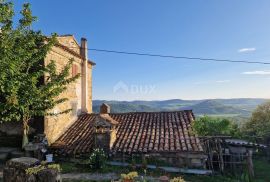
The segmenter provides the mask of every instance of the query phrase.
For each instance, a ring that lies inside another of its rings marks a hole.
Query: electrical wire
[[[153,54],[145,53],[133,52],[119,51],[102,49],[90,48],[88,48],[88,50],[100,52],[111,53],[121,54],[130,55],[142,56],[157,57],[165,58],[182,59],[194,60],[205,61],[223,62],[236,63],[240,63],[253,64],[257,64],[270,65],[270,62],[256,61],[238,60],[223,59],[207,58],[198,57],[180,56],[167,55],[157,54]]]

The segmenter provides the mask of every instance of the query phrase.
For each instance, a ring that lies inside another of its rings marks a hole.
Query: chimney
[[[81,55],[83,59],[81,75],[82,87],[82,93],[81,98],[82,96],[82,103],[81,101],[82,107],[81,105],[82,111],[82,112],[86,113],[90,112],[89,111],[87,107],[87,102],[90,102],[90,100],[88,100],[88,82],[87,77],[89,73],[88,72],[88,58],[87,43],[87,39],[85,38],[81,38],[81,44],[80,55]]]
[[[100,108],[100,114],[109,114],[110,112],[110,106],[107,104],[103,103]]]
[[[100,114],[96,116],[95,123],[94,122],[95,129],[94,136],[95,144],[94,142],[95,148],[102,148],[106,153],[110,153],[113,146],[116,140],[116,128],[119,123],[115,120],[109,115],[110,111],[110,106],[107,104],[103,103],[100,107]]]
[[[88,54],[87,39],[85,38],[81,38],[81,48],[80,53],[83,58],[87,61],[88,59]]]

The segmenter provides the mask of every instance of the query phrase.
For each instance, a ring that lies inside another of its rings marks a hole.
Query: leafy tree
[[[94,149],[89,158],[90,167],[95,170],[97,170],[102,168],[106,165],[107,157],[103,149],[96,148],[98,149]]]
[[[223,118],[218,118],[206,116],[202,116],[204,117],[201,117],[194,122],[193,123],[193,128],[198,135],[203,136],[222,136],[220,135],[227,136],[239,136],[239,130],[236,124],[235,124],[231,121],[229,119]]]
[[[49,61],[51,62],[44,66],[44,60],[47,54],[53,46],[57,43],[55,34],[50,37],[45,36],[39,31],[34,31],[31,27],[32,23],[37,19],[32,15],[29,4],[24,4],[21,13],[22,16],[16,27],[13,21],[14,12],[13,7],[13,3],[9,1],[0,0],[0,25],[1,29],[0,36],[0,116],[0,122],[19,121],[23,122],[23,146],[28,143],[29,121],[35,117],[47,115],[56,115],[50,112],[56,105],[67,101],[67,98],[59,98],[58,96],[67,89],[67,85],[77,79],[78,75],[75,77],[70,77],[69,74],[70,68],[72,64],[72,59],[67,63],[60,72],[56,70],[56,65],[54,61]],[[70,108],[58,114],[69,112]]]
[[[267,140],[268,139],[269,141],[270,137],[270,102],[266,102],[266,103],[259,105],[252,114],[252,115],[249,121],[244,125],[243,129],[245,133],[249,136],[254,137],[260,137]]]

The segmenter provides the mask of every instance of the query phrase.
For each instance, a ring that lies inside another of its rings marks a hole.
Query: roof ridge
[[[131,112],[117,113],[107,113],[110,114],[147,114],[150,113],[150,114],[154,113],[152,114],[157,113],[171,113],[186,112],[191,112],[194,110],[190,109],[184,109],[186,110],[171,111],[156,111],[142,112],[144,111],[140,112]]]

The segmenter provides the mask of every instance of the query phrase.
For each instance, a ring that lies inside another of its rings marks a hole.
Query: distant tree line
[[[269,143],[270,139],[270,102],[266,102],[266,103],[259,105],[252,114],[248,121],[242,125],[239,125],[231,119],[205,116],[199,118],[193,123],[193,127],[196,133],[200,136],[231,136],[237,138],[242,138],[247,139],[253,141],[260,141],[264,143]]]

